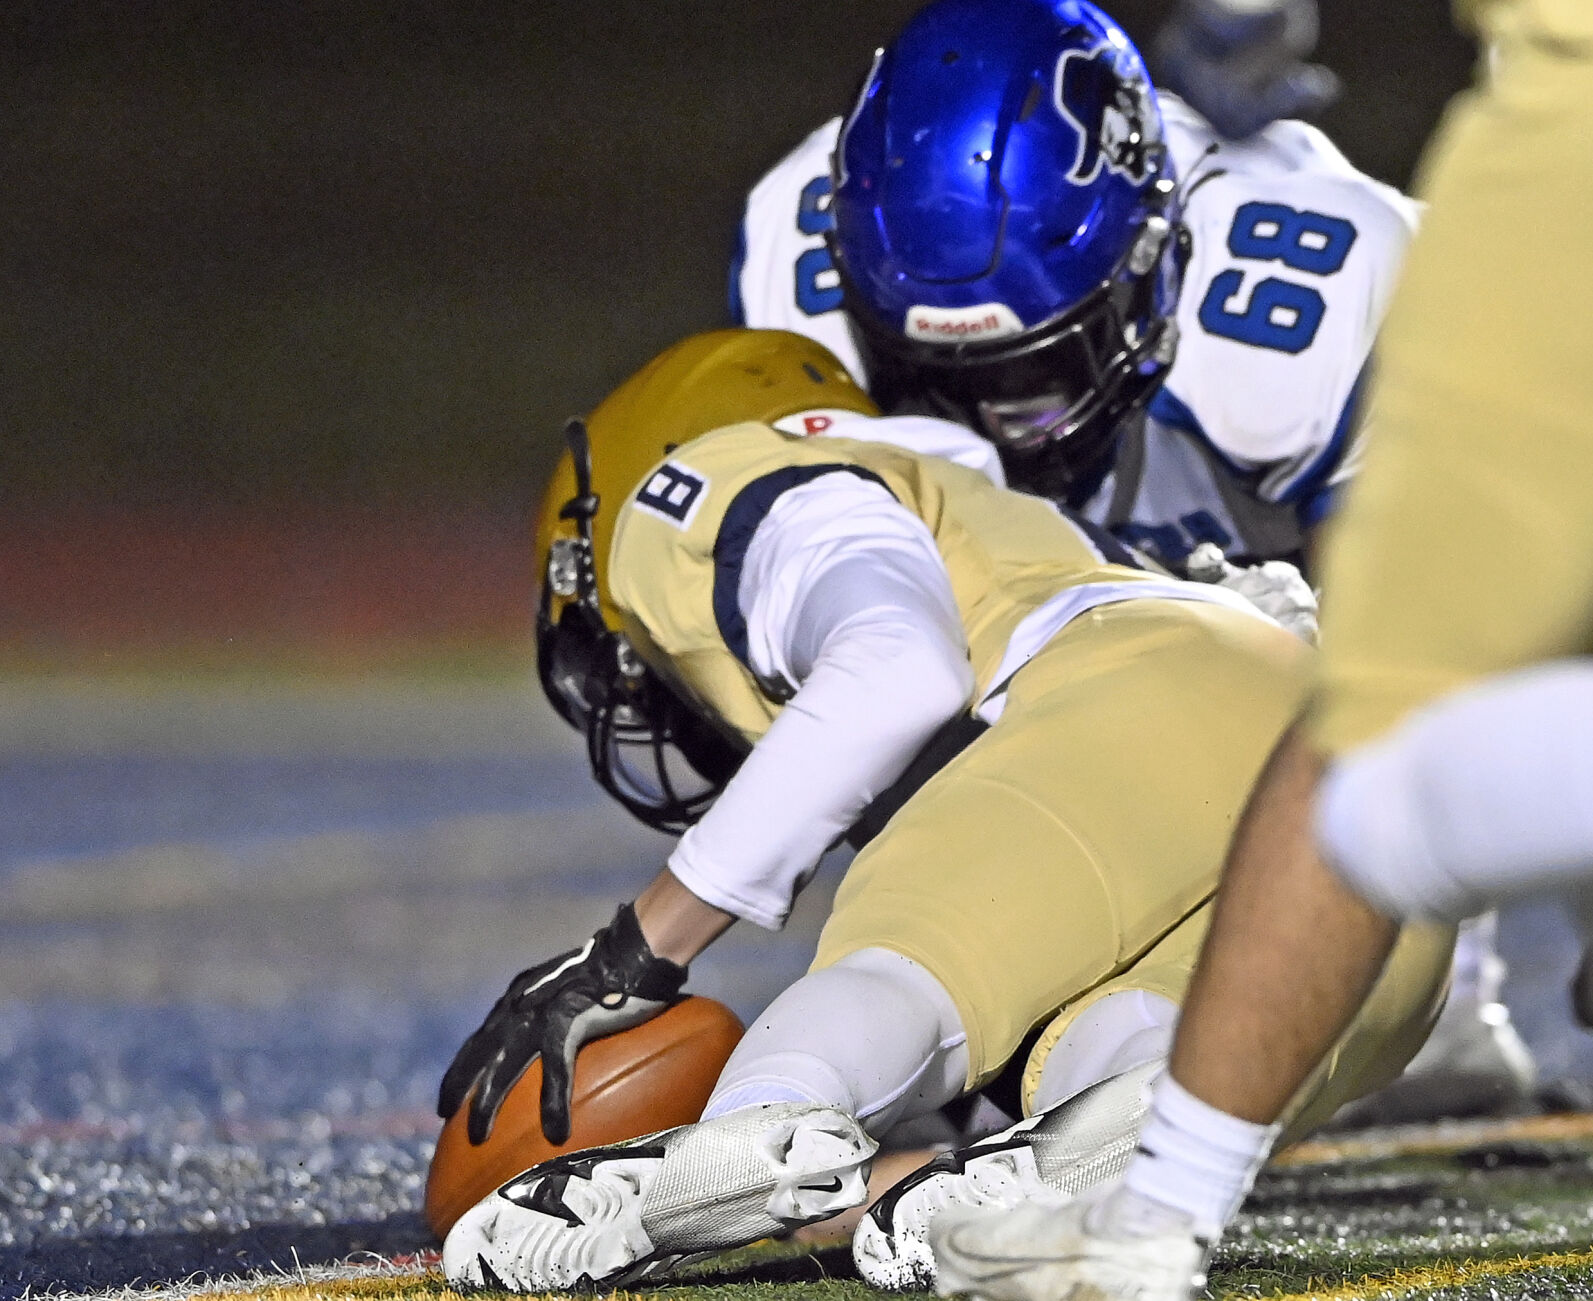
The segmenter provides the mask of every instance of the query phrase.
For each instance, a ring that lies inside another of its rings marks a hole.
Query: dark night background
[[[0,501],[29,510],[60,503],[189,508],[256,503],[529,503],[558,423],[682,333],[723,323],[725,269],[742,194],[765,166],[825,117],[843,109],[871,51],[917,7],[909,0],[657,4],[631,0],[328,0],[294,3],[239,0],[13,0],[0,24],[0,253],[5,299],[0,335]],[[1323,123],[1357,165],[1403,185],[1446,96],[1465,82],[1470,57],[1440,1],[1327,0],[1322,56],[1345,77],[1347,94]],[[1163,0],[1132,0],[1114,8],[1138,40],[1147,38]]]
[[[763,170],[822,120],[845,109],[873,51],[917,8],[913,0],[661,4],[607,0],[10,0],[0,25],[0,673],[270,661],[302,666],[463,658],[524,671],[535,582],[528,533],[561,424],[682,334],[726,323],[725,279],[744,192]],[[1323,123],[1354,161],[1377,177],[1404,185],[1446,98],[1466,82],[1471,56],[1440,0],[1327,0],[1321,56],[1343,75],[1347,93]],[[1126,0],[1114,10],[1143,44],[1169,0]]]

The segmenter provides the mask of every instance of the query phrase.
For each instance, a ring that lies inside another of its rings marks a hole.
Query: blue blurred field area
[[[360,1249],[400,1255],[434,1246],[417,1212],[436,1121],[430,1111],[448,1057],[516,969],[579,941],[658,868],[668,844],[607,803],[590,779],[578,739],[527,695],[524,680],[82,679],[55,677],[0,682],[0,1299],[47,1289],[81,1290],[347,1257]],[[805,965],[833,883],[829,872],[808,892],[790,929],[776,938],[740,926],[693,970],[692,988],[721,997],[749,1017]]]
[[[258,838],[314,834],[338,829],[393,830],[453,817],[571,808],[590,803],[590,785],[580,767],[561,758],[526,755],[399,756],[308,755],[298,756],[121,755],[16,757],[0,761],[0,824],[6,829],[0,849],[0,870],[41,858],[97,855],[175,840],[236,843]]]
[[[0,1300],[51,1290],[91,1291],[341,1260],[364,1251],[403,1257],[435,1247],[418,1211],[437,1120],[431,1106],[443,1066],[514,971],[577,942],[657,871],[669,843],[630,820],[591,782],[580,741],[528,693],[524,677],[170,677],[0,679]],[[1577,950],[1566,916],[1551,904],[1507,913],[1501,929],[1516,1017],[1550,1076],[1593,1079],[1591,1039],[1570,1027],[1562,990]],[[690,986],[752,1016],[805,966],[843,863],[822,870],[780,936],[739,926],[694,966]],[[1299,1215],[1329,1214],[1334,1203],[1302,1186]],[[1271,1232],[1264,1207],[1247,1233]]]

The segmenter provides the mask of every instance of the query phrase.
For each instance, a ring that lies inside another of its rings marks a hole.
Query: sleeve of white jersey
[[[1220,142],[1201,118],[1171,96],[1162,96],[1170,143],[1181,164],[1193,249],[1178,306],[1179,346],[1167,383],[1152,404],[1152,415],[1201,439],[1268,501],[1297,504],[1308,524],[1314,496],[1328,493],[1352,446],[1363,374],[1420,211],[1416,202],[1356,170],[1320,131],[1301,122],[1279,121],[1249,143]]]
[[[785,329],[811,337],[832,351],[860,383],[866,382],[862,364],[841,307],[839,280],[824,238],[833,221],[829,208],[831,192],[830,161],[842,121],[836,117],[817,129],[770,170],[748,194],[730,278],[730,313],[734,323],[754,328]]]
[[[794,897],[826,849],[852,825],[866,806],[894,782],[935,732],[968,705],[974,681],[950,579],[926,526],[879,485],[841,472],[785,492],[757,529],[744,561],[738,602],[748,627],[749,661],[758,676],[795,686],[794,695],[706,815],[684,835],[668,863],[673,872],[699,899],[771,930],[783,924]]]

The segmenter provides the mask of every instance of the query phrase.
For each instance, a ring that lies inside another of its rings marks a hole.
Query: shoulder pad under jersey
[[[1284,119],[1242,145],[1220,139],[1206,122],[1171,94],[1160,97],[1194,247],[1178,309],[1179,348],[1167,382],[1151,405],[1151,416],[1205,440],[1224,461],[1254,481],[1256,494],[1267,501],[1296,501],[1320,488],[1345,452],[1360,378],[1417,222],[1419,206],[1404,195],[1356,170],[1320,130]]]
[[[861,384],[866,379],[841,306],[841,289],[824,236],[832,225],[830,160],[842,121],[836,117],[817,129],[779,162],[749,192],[730,281],[731,314],[736,323],[755,328],[778,328],[800,333],[817,340],[835,354]]]

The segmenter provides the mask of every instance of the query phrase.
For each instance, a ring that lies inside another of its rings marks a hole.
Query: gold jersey
[[[946,567],[968,642],[979,697],[991,688],[1015,630],[1025,617],[1065,588],[1101,583],[1122,584],[1165,578],[1136,568],[1122,545],[1038,498],[1000,489],[976,471],[879,443],[787,435],[763,424],[747,423],[721,429],[683,445],[658,464],[626,500],[619,513],[606,573],[624,631],[646,661],[751,743],[764,734],[791,691],[791,684],[760,681],[748,662],[746,630],[737,604],[742,563],[756,529],[782,492],[828,474],[854,474],[879,484],[927,525]]]
[[[880,443],[786,435],[767,425],[745,422],[685,443],[652,468],[619,509],[605,574],[625,631],[650,664],[752,744],[765,733],[794,688],[755,676],[738,599],[743,562],[756,530],[783,492],[833,473],[876,482],[926,526],[949,575],[976,681],[973,701],[1011,682],[995,725],[930,778],[852,863],[818,946],[817,968],[864,949],[885,948],[918,962],[948,990],[968,1037],[970,1087],[998,1072],[1033,1027],[1054,1018],[1061,1028],[1104,994],[1132,987],[1181,998],[1199,931],[1232,828],[1265,757],[1300,704],[1312,658],[1307,647],[1255,611],[1199,597],[1209,589],[1138,568],[1121,545],[1037,498],[998,489],[978,472]],[[1418,970],[1381,999],[1357,1067],[1395,1047],[1413,1052],[1448,964],[1441,937]],[[1335,1101],[1356,1075],[1345,1068],[1311,1092]],[[1046,621],[1059,603],[1084,607],[1055,628]]]
[[[1585,57],[1593,51],[1593,5],[1587,0],[1453,0],[1456,26],[1461,29],[1489,41],[1521,39],[1552,47],[1562,47],[1564,53]]]

